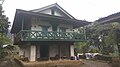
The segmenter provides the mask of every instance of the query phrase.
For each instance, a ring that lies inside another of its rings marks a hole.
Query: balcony
[[[85,34],[81,33],[69,32],[57,32],[51,31],[47,32],[39,31],[27,30],[23,30],[18,33],[17,34],[14,40],[16,41],[14,42],[25,41],[85,41]]]

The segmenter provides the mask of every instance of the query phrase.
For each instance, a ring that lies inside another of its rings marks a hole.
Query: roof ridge
[[[69,18],[74,19],[76,19],[74,17],[65,10],[60,6],[56,3],[52,4],[41,8],[30,10],[31,11],[41,11],[55,6],[56,7],[69,17]]]
[[[109,19],[113,17],[115,17],[119,15],[120,13],[120,12],[116,12],[112,14],[107,15],[109,16],[103,17],[102,17],[95,21],[99,21]]]
[[[48,5],[40,8],[29,10],[30,11],[40,10],[41,9],[46,7],[54,5],[52,6],[57,5],[59,4],[55,3],[54,4]]]

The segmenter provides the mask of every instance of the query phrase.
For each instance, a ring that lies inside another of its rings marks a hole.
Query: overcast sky
[[[73,16],[77,19],[81,20],[94,21],[98,19],[99,18],[104,17],[117,12],[120,12],[120,0],[5,0],[5,2],[3,4],[3,8],[5,11],[5,13],[9,19],[10,22],[13,22],[14,17],[16,9],[30,10],[39,8],[52,4],[57,2],[60,6]]]

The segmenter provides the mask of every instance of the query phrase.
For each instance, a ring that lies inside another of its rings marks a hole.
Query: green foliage
[[[97,52],[105,54],[108,54],[106,55],[113,53],[114,54],[117,49],[116,47],[118,44],[119,42],[120,44],[120,35],[119,37],[120,33],[120,23],[114,22],[112,23],[102,24],[86,26],[85,28],[87,39],[89,41],[85,42],[76,43],[75,47],[76,47],[79,52],[84,52],[82,53],[87,52]],[[82,28],[81,28],[77,31],[81,31]]]
[[[88,35],[90,41],[92,44],[92,45],[96,46],[99,50],[99,52],[106,54],[113,53],[115,49],[114,46],[118,44],[120,40],[120,35],[119,37],[120,31],[119,33],[120,29],[120,24],[116,22],[112,22],[114,23],[111,23],[100,25],[93,26],[88,29],[93,31],[91,32],[87,32],[89,33],[89,37]]]
[[[1,33],[0,34],[0,41],[1,45],[10,44],[11,44],[11,39],[10,39],[5,35]]]
[[[89,52],[92,53],[98,53],[99,52],[97,48],[92,48],[92,50],[91,48]]]
[[[89,44],[86,43],[88,42],[77,42],[76,44],[75,42],[75,47],[79,53],[83,53],[88,52],[89,48]]]
[[[5,33],[6,34],[7,33],[10,22],[8,22],[8,17],[5,16],[7,15],[2,14],[5,12],[2,10],[2,6],[0,6],[0,33]]]
[[[8,22],[8,16],[7,18],[5,14],[4,16],[4,12],[2,6],[0,4],[0,58],[3,58],[5,54],[3,48],[4,50],[3,45],[10,44],[11,44],[11,41],[7,36],[8,29],[10,22]]]
[[[5,14],[4,16],[4,12],[2,6],[0,4],[0,44],[4,45],[5,44],[11,41],[9,40],[11,39],[7,38],[6,34],[7,34],[10,22],[8,22],[8,16],[7,18]]]

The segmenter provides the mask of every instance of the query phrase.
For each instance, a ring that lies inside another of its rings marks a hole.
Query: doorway
[[[41,45],[40,48],[40,58],[43,60],[48,60],[49,58],[49,46],[47,45]]]

